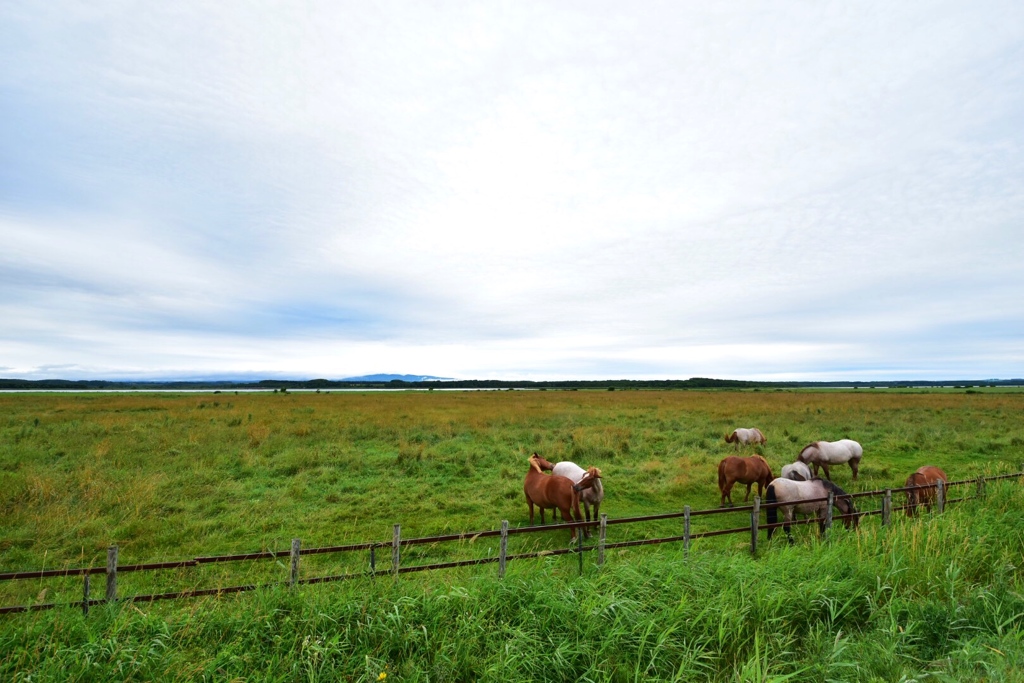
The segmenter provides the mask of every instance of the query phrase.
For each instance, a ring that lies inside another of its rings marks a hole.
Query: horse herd
[[[745,503],[749,498],[752,486],[757,483],[759,496],[763,496],[766,503],[779,503],[766,509],[768,525],[777,523],[779,509],[783,512],[785,531],[791,543],[790,525],[796,513],[816,516],[820,529],[824,531],[826,499],[830,492],[847,528],[857,525],[856,510],[852,497],[831,481],[829,466],[847,463],[856,481],[863,450],[859,443],[848,438],[836,442],[816,441],[803,447],[794,463],[782,467],[780,478],[775,478],[766,459],[760,455],[726,457],[718,465],[718,482],[722,506],[732,505],[731,490],[736,483],[746,485]],[[578,504],[583,501],[586,521],[591,521],[590,510],[593,506],[593,520],[597,519],[604,492],[600,468],[592,467],[586,469],[567,461],[553,464],[535,453],[530,456],[524,487],[531,526],[534,518],[534,505],[540,509],[541,524],[545,524],[544,513],[546,508],[559,511],[565,522],[584,521]],[[946,474],[936,466],[923,466],[907,477],[905,487],[928,486],[907,492],[908,499],[907,514],[913,516],[918,506],[924,505],[929,509],[935,497],[936,481],[948,482]],[[741,445],[765,444],[768,440],[758,428],[735,429],[725,438],[726,442]],[[772,537],[775,527],[768,527],[768,538]],[[574,527],[570,532],[572,540],[577,539]],[[823,471],[825,479],[818,477],[819,469]],[[589,537],[589,528],[583,532]]]

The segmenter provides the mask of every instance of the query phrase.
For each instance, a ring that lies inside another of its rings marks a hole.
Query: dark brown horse
[[[906,511],[909,516],[915,516],[918,506],[924,505],[930,513],[932,502],[936,500],[937,490],[936,482],[941,480],[944,484],[948,481],[947,476],[943,470],[935,466],[924,466],[909,475],[905,483],[905,487],[931,485],[927,488],[915,489],[907,492],[908,500],[908,507]]]
[[[544,513],[545,507],[560,510],[564,522],[583,521],[579,506],[579,491],[592,486],[597,479],[586,477],[578,484],[563,476],[543,474],[544,465],[551,465],[535,453],[529,458],[530,468],[524,480],[524,490],[529,510],[530,524],[533,525],[534,505],[540,508],[541,524],[545,524]],[[571,539],[576,540],[576,529],[570,529]]]
[[[757,455],[747,457],[728,456],[721,461],[718,468],[718,484],[721,494],[721,505],[724,506],[727,498],[732,506],[731,490],[736,481],[747,485],[746,494],[744,501],[748,501],[752,484],[757,483],[759,496],[763,495],[763,490],[774,478],[770,467],[764,457]]]

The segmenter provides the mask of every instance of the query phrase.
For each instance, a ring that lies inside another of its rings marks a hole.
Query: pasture
[[[769,443],[740,450],[764,455],[776,475],[812,440],[854,438],[865,447],[857,482],[846,466],[832,468],[833,479],[849,492],[899,486],[920,464],[940,465],[952,479],[1017,470],[1024,458],[1024,393],[1009,391],[954,392],[820,391],[647,391],[437,392],[396,393],[178,394],[0,394],[0,571],[104,564],[107,544],[118,543],[123,563],[287,547],[294,536],[306,547],[390,538],[392,523],[401,522],[404,537],[496,528],[502,518],[517,526],[528,523],[522,484],[529,454],[601,467],[607,497],[601,509],[612,518],[718,506],[717,463],[737,450],[723,438],[738,426],[758,426]],[[234,653],[283,612],[295,616],[295,626],[276,626],[295,640],[260,666],[284,680],[312,661],[353,679],[385,664],[396,678],[499,678],[501,656],[481,641],[459,661],[426,665],[431,618],[439,638],[457,646],[461,627],[499,633],[493,643],[527,633],[534,647],[559,647],[552,616],[572,609],[573,602],[530,592],[569,591],[588,609],[629,614],[608,641],[619,643],[621,662],[597,645],[587,624],[559,625],[574,655],[545,675],[535,654],[521,653],[524,678],[563,680],[605,668],[609,679],[623,680],[661,637],[673,667],[642,667],[635,678],[666,678],[692,654],[694,674],[681,680],[727,680],[746,665],[766,673],[797,670],[810,660],[806,644],[774,639],[768,627],[737,623],[735,637],[758,648],[755,656],[720,642],[717,652],[691,652],[670,637],[704,641],[654,630],[673,605],[653,596],[651,581],[693,586],[692,598],[773,619],[785,619],[783,584],[765,573],[781,565],[838,602],[827,609],[847,610],[844,585],[861,601],[874,572],[911,573],[917,561],[927,568],[926,582],[892,577],[891,592],[909,605],[890,626],[906,626],[917,608],[934,608],[922,591],[955,563],[963,538],[982,538],[970,547],[970,575],[948,577],[949,593],[938,605],[946,610],[956,591],[999,591],[1001,627],[1020,657],[1019,631],[1021,606],[1019,560],[1022,545],[1019,488],[1005,487],[993,494],[995,526],[972,530],[972,508],[910,523],[892,536],[864,529],[823,547],[806,532],[795,549],[772,545],[758,561],[744,556],[734,540],[704,546],[709,551],[682,568],[677,550],[616,553],[606,568],[575,579],[571,557],[514,564],[505,582],[497,585],[489,570],[444,572],[409,579],[306,588],[301,598],[285,593],[160,605],[132,611],[113,608],[85,619],[69,611],[10,617],[1,625],[8,674],[54,652],[27,644],[28,634],[57,628],[52,644],[77,663],[80,648],[121,628],[132,643],[163,623],[185,628],[162,637],[177,644],[131,675],[175,679],[173,663],[193,656],[211,678],[246,677],[244,662],[221,663],[199,636],[219,622]],[[307,636],[325,649],[353,604],[366,618],[344,656],[360,658],[359,666],[312,653]],[[381,609],[405,603],[420,611],[424,643],[399,646]],[[15,604],[43,590],[80,597],[78,585],[16,586],[0,585],[3,604]],[[804,621],[836,650],[844,641],[837,619],[821,621],[821,604]],[[536,634],[519,613],[490,594],[547,614]],[[569,534],[530,535],[544,547],[565,547]],[[887,666],[915,671],[908,657],[894,650]],[[247,581],[280,570],[272,567],[243,569]],[[104,662],[121,662],[126,652],[112,646]],[[466,604],[464,623],[444,611]],[[826,578],[807,574],[811,566],[825,567]],[[880,625],[856,622],[862,636]],[[367,611],[383,621],[372,628]],[[946,655],[940,643],[927,651]],[[907,549],[893,539],[904,533]]]

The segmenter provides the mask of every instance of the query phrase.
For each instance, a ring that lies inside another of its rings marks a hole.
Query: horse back
[[[557,475],[546,475],[530,471],[524,483],[524,493],[536,504],[542,507],[571,507],[576,496],[572,481],[565,477]]]
[[[910,476],[919,475],[923,478],[923,483],[933,483],[939,481],[947,482],[948,480],[946,473],[940,468],[936,466],[923,466]]]

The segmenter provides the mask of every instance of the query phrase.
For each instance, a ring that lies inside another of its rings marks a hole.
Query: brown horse
[[[543,464],[551,465],[535,453],[529,458],[530,468],[524,480],[524,490],[529,510],[530,524],[533,525],[534,513],[534,504],[540,509],[541,524],[545,524],[544,513],[546,507],[560,510],[564,522],[583,521],[579,506],[579,491],[592,486],[597,479],[587,476],[576,485],[566,477],[555,475],[546,475],[543,471]],[[576,540],[576,529],[570,529],[571,539]]]
[[[906,511],[909,516],[915,516],[918,505],[924,505],[930,513],[932,503],[936,498],[936,482],[941,480],[944,484],[949,481],[943,470],[935,466],[924,466],[909,475],[905,483],[905,487],[931,485],[927,488],[915,489],[907,492],[908,504]]]
[[[744,502],[748,501],[752,484],[757,483],[759,496],[763,495],[763,490],[774,478],[770,467],[764,457],[757,455],[747,457],[728,456],[721,461],[718,468],[718,484],[721,494],[721,505],[724,506],[727,498],[732,506],[731,489],[736,482],[746,484],[747,488]]]

